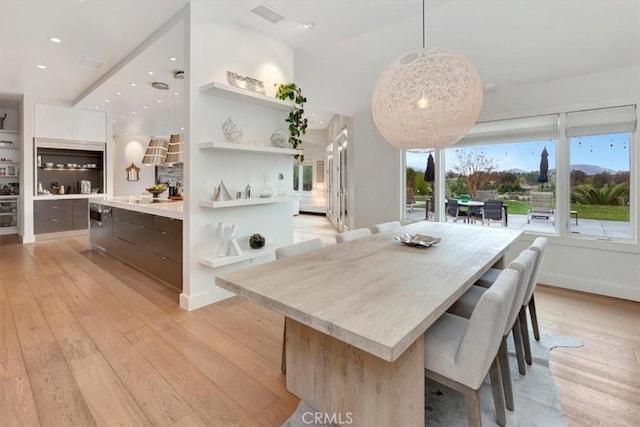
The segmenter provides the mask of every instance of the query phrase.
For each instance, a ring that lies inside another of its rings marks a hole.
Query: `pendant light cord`
[[[423,0],[422,3],[422,48],[425,49],[426,44],[425,25],[425,1],[427,0]]]

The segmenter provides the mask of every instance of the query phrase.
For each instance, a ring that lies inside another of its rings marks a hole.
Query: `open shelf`
[[[17,178],[20,176],[18,175],[0,175],[0,178]]]
[[[39,169],[50,171],[83,171],[96,170],[100,169],[96,167],[94,168],[73,168],[64,167],[60,168],[54,167],[39,167]]]
[[[290,111],[293,107],[289,101],[285,101],[269,96],[249,91],[249,90],[238,88],[216,82],[212,82],[199,88],[201,93],[227,98],[237,101],[250,103],[256,105],[281,111]]]
[[[198,257],[199,263],[211,268],[217,268],[249,260],[252,260],[261,257],[273,254],[279,245],[275,244],[267,244],[262,248],[258,249],[246,248],[242,248],[242,254],[237,256],[233,256],[219,257],[211,255]]]
[[[7,227],[0,227],[0,235],[18,234],[18,227],[16,226],[11,226]]]
[[[235,144],[224,142],[209,141],[198,144],[201,149],[214,149],[233,150],[255,152],[263,153],[282,154],[293,155],[298,154],[302,154],[301,150],[282,148],[270,146],[259,146],[240,144]]]
[[[19,150],[19,147],[11,146],[4,146],[0,145],[0,149],[15,150]]]
[[[289,202],[295,201],[300,198],[296,196],[271,196],[273,197],[263,198],[240,199],[225,201],[198,200],[198,205],[207,208],[223,208],[256,205]]]
[[[0,130],[0,134],[2,133],[18,135],[20,132],[15,130],[1,129]]]

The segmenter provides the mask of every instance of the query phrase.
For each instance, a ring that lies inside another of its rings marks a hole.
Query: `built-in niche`
[[[104,152],[100,151],[42,147],[38,147],[36,152],[37,166],[37,182],[36,194],[57,194],[63,186],[66,194],[78,194],[82,192],[82,181],[90,181],[91,192],[98,193],[104,193]]]

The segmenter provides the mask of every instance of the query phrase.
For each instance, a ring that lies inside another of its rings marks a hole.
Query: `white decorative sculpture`
[[[242,251],[239,246],[236,239],[237,225],[220,222],[218,226],[218,256],[220,257],[241,255]]]

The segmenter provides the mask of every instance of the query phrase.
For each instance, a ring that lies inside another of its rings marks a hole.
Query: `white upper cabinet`
[[[106,117],[104,112],[100,112],[76,109],[73,109],[73,139],[78,141],[99,142],[106,142]]]
[[[64,107],[51,105],[35,104],[35,127],[34,131],[36,137],[40,137],[60,139],[73,140],[73,109]]]
[[[104,112],[92,111],[76,109],[52,105],[36,104],[35,109],[35,136],[38,137],[81,141],[94,142],[106,142],[106,116]]]

